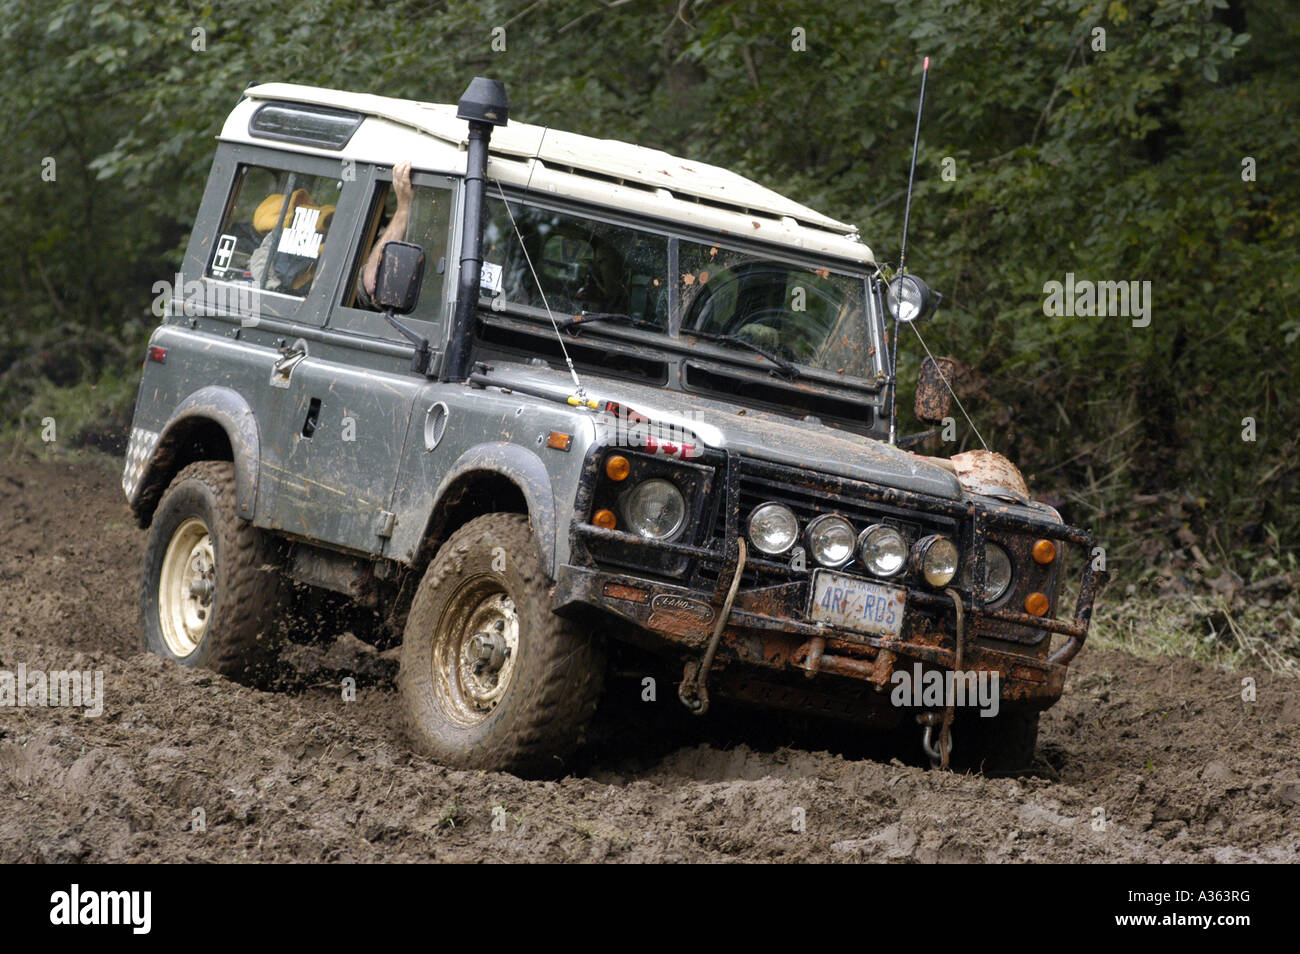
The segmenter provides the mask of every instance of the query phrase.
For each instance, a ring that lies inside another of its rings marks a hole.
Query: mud
[[[12,459],[0,465],[0,668],[103,670],[106,699],[102,716],[90,719],[73,709],[0,708],[0,861],[1176,861],[1300,861],[1300,684],[1281,677],[1221,670],[1180,659],[1153,661],[1085,649],[1074,665],[1063,701],[1044,717],[1036,773],[1013,780],[942,774],[897,761],[847,758],[804,737],[798,746],[780,745],[783,722],[739,719],[735,730],[680,728],[680,720],[649,721],[559,782],[529,782],[506,775],[451,771],[408,753],[396,726],[390,654],[373,653],[347,635],[327,646],[296,647],[291,655],[302,677],[282,692],[258,692],[205,672],[185,670],[138,651],[135,590],[145,535],[132,525],[118,485],[120,460],[95,456],[58,462]],[[350,666],[362,673],[355,703],[344,702],[338,683]],[[1256,679],[1256,702],[1242,702],[1242,679]],[[672,706],[673,691],[660,691],[660,707]]]

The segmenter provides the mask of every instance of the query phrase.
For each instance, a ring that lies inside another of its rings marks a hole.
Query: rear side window
[[[337,179],[245,164],[239,168],[208,266],[207,275],[218,280],[247,283],[258,289],[303,298],[309,292],[328,237],[342,185]]]

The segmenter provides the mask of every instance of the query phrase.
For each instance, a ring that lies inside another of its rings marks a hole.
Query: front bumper
[[[956,664],[955,607],[947,595],[909,586],[903,631],[898,638],[869,635],[806,619],[809,580],[806,576],[773,585],[741,586],[721,636],[720,662],[725,668],[742,667],[752,673],[821,675],[850,680],[883,693],[891,684],[894,673],[921,664],[923,668],[952,669]],[[733,543],[726,555],[683,544],[649,544],[628,534],[579,523],[573,528],[575,537],[588,541],[604,540],[634,547],[642,544],[719,565],[718,586],[711,590],[666,582],[631,572],[617,572],[589,566],[566,565],[559,569],[553,604],[557,612],[571,612],[580,607],[594,608],[632,624],[638,632],[628,637],[658,649],[675,648],[688,655],[704,651],[716,625],[724,588],[736,573],[737,549]],[[965,607],[968,634],[963,647],[962,670],[997,672],[1002,702],[1045,709],[1061,697],[1068,665],[1086,641],[1095,590],[1102,576],[1087,563],[1072,618],[1036,617],[972,600]],[[1092,537],[1074,528],[1027,521],[1022,529],[1091,551]],[[1040,630],[1044,637],[1035,648],[1000,638],[1001,630]],[[1051,651],[1051,633],[1065,636],[1064,643]],[[1000,514],[997,524],[1024,519]]]
[[[869,683],[882,692],[890,685],[894,672],[918,664],[951,670],[955,664],[954,633],[940,630],[916,632],[907,640],[876,637],[794,618],[789,607],[806,603],[806,582],[738,591],[722,637],[720,662],[780,672],[800,671],[809,675],[826,674]],[[716,622],[717,611],[709,593],[633,576],[565,565],[559,571],[554,599],[556,612],[571,612],[578,607],[596,608],[634,625],[655,640],[691,653],[704,651]],[[1059,651],[1046,659],[988,646],[979,638],[963,647],[964,670],[998,672],[1002,700],[1047,708],[1061,697],[1068,665]],[[952,605],[945,596],[934,600]]]
[[[988,498],[947,499],[726,455],[694,467],[708,475],[698,491],[716,503],[693,516],[699,527],[685,539],[673,542],[653,541],[579,520],[570,525],[571,561],[558,570],[553,608],[567,614],[589,607],[632,624],[618,635],[659,650],[697,659],[711,639],[737,567],[747,501],[777,499],[809,512],[844,512],[858,527],[888,512],[918,523],[920,534],[939,528],[957,541],[971,575],[960,591],[965,620],[961,670],[996,672],[1003,702],[1045,709],[1060,698],[1068,665],[1086,641],[1095,593],[1105,574],[1093,568],[1093,539],[1087,532]],[[811,619],[807,613],[811,571],[750,553],[731,611],[719,636],[718,667],[758,682],[816,686],[827,693],[879,700],[898,670],[956,668],[956,609],[950,596],[914,581],[907,584],[903,626],[897,636],[872,636]],[[1024,577],[1050,596],[1050,611],[1040,618],[1018,611],[1025,594],[1015,589],[997,600],[984,599],[983,584],[985,542],[999,542],[1020,566],[1031,566],[1028,548],[1042,537],[1056,541],[1061,558],[1069,548],[1084,552],[1083,571],[1072,616],[1057,619],[1058,586],[1065,576],[1061,561],[1050,574]],[[593,453],[587,465],[591,476],[575,502],[575,514],[590,513],[600,457]]]

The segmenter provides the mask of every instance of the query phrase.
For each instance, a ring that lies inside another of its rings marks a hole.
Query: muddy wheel
[[[558,775],[569,766],[568,757],[578,748],[599,700],[604,678],[604,646],[586,631],[550,612],[549,583],[542,570],[526,516],[502,513],[478,517],[447,539],[422,577],[407,619],[402,646],[400,683],[409,735],[417,748],[441,763],[457,767],[507,771],[526,776]]]
[[[1036,747],[1040,714],[1038,710],[1005,709],[992,718],[972,717],[954,727],[955,746],[953,756],[954,766],[992,776],[1011,775],[1027,772],[1032,766]]]
[[[155,513],[146,550],[141,593],[141,628],[143,649],[190,667],[206,668],[243,681],[256,681],[270,672],[275,656],[274,621],[278,601],[280,577],[268,536],[236,515],[234,467],[230,462],[206,461],[188,465],[172,482]]]

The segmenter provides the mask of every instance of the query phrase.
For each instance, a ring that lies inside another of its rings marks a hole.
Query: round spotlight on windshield
[[[918,277],[910,274],[901,274],[889,284],[886,294],[886,303],[890,314],[900,322],[909,323],[924,318],[929,312],[932,302],[932,294],[927,284]]]

